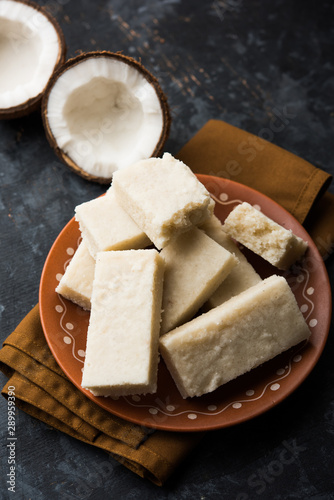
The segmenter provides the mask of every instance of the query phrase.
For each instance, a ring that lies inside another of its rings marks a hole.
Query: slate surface
[[[334,141],[333,2],[229,0],[203,2],[199,0],[127,1],[50,0],[42,2],[58,20],[65,35],[69,57],[81,51],[104,49],[122,52],[138,59],[158,78],[168,97],[174,119],[166,150],[175,153],[211,118],[221,119],[256,134],[269,134],[268,139],[333,174]],[[317,366],[300,388],[283,403],[265,415],[233,428],[210,433],[162,489],[141,479],[111,459],[103,452],[74,440],[19,412],[17,419],[17,493],[7,495],[6,405],[1,397],[1,498],[48,499],[203,499],[334,499],[333,471],[334,457],[334,410],[333,325],[325,351]],[[38,300],[39,280],[45,258],[56,236],[71,217],[75,206],[102,193],[105,188],[81,179],[60,163],[47,143],[39,113],[23,119],[0,122],[0,256],[0,329],[2,342]],[[289,123],[278,132],[268,133],[276,110],[290,112]],[[333,258],[326,261],[332,284],[334,279]],[[1,375],[2,386],[6,379]]]

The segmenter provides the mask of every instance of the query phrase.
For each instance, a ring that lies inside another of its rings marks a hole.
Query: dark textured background
[[[51,0],[43,3],[59,21],[68,46],[68,57],[76,55],[78,51],[101,50],[121,51],[138,59],[157,77],[168,97],[173,119],[170,137],[165,149],[174,154],[211,118],[217,118],[260,135],[269,125],[276,111],[288,110],[293,117],[282,131],[276,133],[269,140],[334,174],[334,73],[333,56],[334,48],[333,5],[332,1],[250,0],[231,0],[97,1]],[[334,377],[333,360],[334,344],[332,323],[331,333],[323,355],[312,373],[296,392],[269,413],[236,427],[210,433],[163,488],[159,488],[138,477],[100,451],[60,433],[21,412],[17,416],[17,493],[8,497],[30,499],[181,499],[329,499],[334,498],[333,474],[334,452]],[[5,339],[38,299],[39,281],[45,258],[56,236],[72,216],[75,205],[101,194],[105,188],[81,179],[60,163],[47,143],[40,117],[37,113],[24,119],[0,122],[0,220],[1,340]],[[1,441],[3,466],[1,470],[1,498],[6,498],[6,405],[1,397]],[[333,286],[334,270],[333,257],[326,261]],[[285,449],[290,449],[290,463],[282,463]]]

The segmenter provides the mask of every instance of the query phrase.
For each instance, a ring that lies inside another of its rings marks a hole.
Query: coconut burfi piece
[[[95,259],[97,253],[101,251],[132,249],[141,249],[151,244],[148,237],[137,225],[118,203],[114,195],[112,188],[109,188],[105,196],[100,197],[78,205],[75,209],[75,217],[79,224],[82,235],[91,254]]]
[[[204,307],[207,310],[216,307],[232,297],[238,294],[261,281],[262,279],[231,238],[223,229],[220,221],[214,214],[208,221],[201,225],[201,229],[210,237],[227,250],[236,256],[239,261],[239,264],[233,268],[227,277],[217,289],[209,298]]]
[[[90,310],[91,306],[91,299],[92,289],[95,267],[95,261],[88,250],[84,241],[81,241],[78,247],[66,269],[55,291],[65,298],[77,304],[86,310]]]
[[[163,260],[155,249],[133,250],[102,252],[97,254],[91,304],[91,312],[87,335],[86,354],[83,373],[82,386],[97,396],[115,396],[154,393],[157,387],[158,344],[160,325],[164,265]]]
[[[247,202],[244,202],[235,207],[225,220],[223,228],[230,236],[278,268],[284,270],[289,269],[293,263],[301,259],[307,248],[307,243],[291,231],[284,228],[266,216]]]
[[[183,398],[198,396],[208,393],[265,362],[293,346],[309,338],[310,332],[291,290],[284,277],[273,275],[241,293],[219,306],[168,333],[160,338],[160,352]]]
[[[174,237],[203,222],[213,214],[214,203],[205,187],[199,181],[193,172],[182,162],[172,157],[169,153],[165,153],[162,158],[152,158],[141,161],[114,173],[112,185],[117,199],[120,204],[128,213],[142,230],[146,233],[159,250],[168,244]]]
[[[238,263],[237,258],[196,227],[194,227],[186,233],[181,234],[162,250],[160,254],[165,262],[165,271],[162,310],[161,334],[164,334],[192,318],[198,310],[223,281]]]

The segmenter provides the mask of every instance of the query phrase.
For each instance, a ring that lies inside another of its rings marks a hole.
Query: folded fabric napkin
[[[96,405],[71,383],[56,363],[46,342],[40,322],[38,305],[36,305],[21,322],[13,333],[6,339],[0,352],[0,368],[9,379],[2,391],[3,396],[7,397],[11,387],[15,387],[16,405],[24,411],[57,429],[85,442],[106,450],[117,460],[142,477],[147,478],[158,485],[162,485],[202,437],[204,433],[182,433],[153,430],[124,421]],[[279,203],[292,213],[300,222],[305,224],[323,256],[327,257],[332,252],[334,231],[334,196],[326,191],[331,179],[330,175],[288,152],[253,135],[220,121],[211,120],[187,143],[177,156],[195,172],[225,177],[259,190]]]

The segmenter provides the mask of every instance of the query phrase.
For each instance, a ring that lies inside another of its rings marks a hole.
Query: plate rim
[[[204,174],[194,174],[202,183],[211,181],[220,184],[222,183],[231,184],[238,189],[240,187],[250,193],[257,198],[259,196],[282,213],[284,212],[297,223],[308,237],[308,241],[311,242],[312,249],[316,254],[318,259],[322,266],[323,276],[325,278],[326,286],[329,292],[329,298],[328,302],[329,306],[324,329],[324,333],[321,337],[321,342],[308,365],[296,382],[291,384],[282,395],[265,408],[254,412],[250,415],[239,416],[235,421],[227,423],[218,423],[211,425],[206,425],[200,424],[197,426],[193,423],[191,427],[187,426],[160,424],[149,423],[145,421],[144,425],[142,419],[124,415],[105,407],[99,399],[94,396],[88,391],[80,386],[73,378],[69,370],[64,366],[57,353],[47,333],[47,322],[43,312],[43,287],[48,269],[48,264],[53,255],[53,251],[64,234],[75,221],[75,215],[68,221],[59,233],[51,246],[44,263],[41,275],[39,289],[39,307],[42,329],[48,345],[58,365],[73,384],[78,389],[92,401],[110,413],[129,422],[147,427],[152,429],[173,432],[201,432],[209,430],[216,430],[229,427],[240,424],[266,413],[289,397],[303,383],[313,370],[320,358],[327,342],[330,328],[332,313],[331,288],[329,278],[325,264],[312,238],[302,224],[289,212],[277,202],[273,200],[267,195],[260,192],[253,188],[230,179]]]

